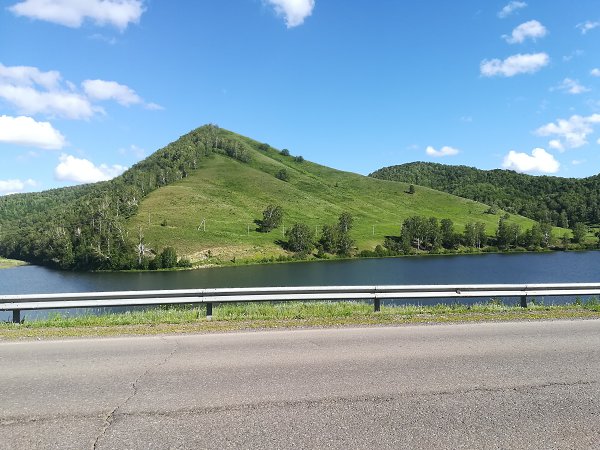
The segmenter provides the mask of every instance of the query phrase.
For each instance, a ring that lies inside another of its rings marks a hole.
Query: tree
[[[583,243],[588,230],[586,225],[580,222],[576,222],[578,223],[575,223],[572,229],[573,235],[573,240],[574,242],[579,244]]]
[[[158,257],[160,258],[160,268],[173,268],[177,266],[177,255],[176,250],[172,247],[165,247]]]
[[[290,153],[288,149],[282,149],[280,153],[283,156],[290,156]]]
[[[314,247],[312,231],[306,224],[296,223],[292,227],[287,233],[288,241],[287,245],[290,250],[300,255],[305,255],[311,252]]]
[[[465,225],[464,238],[465,245],[471,247],[480,249],[486,243],[485,224],[482,222],[470,222]]]
[[[511,237],[510,232],[507,221],[504,217],[501,217],[499,221],[498,226],[496,233],[496,243],[499,248],[503,249],[507,249],[509,246],[511,241]]]
[[[338,246],[338,228],[331,225],[327,224],[322,227],[321,236],[319,240],[319,243],[324,251],[328,253],[336,253]]]
[[[350,213],[346,212],[344,212],[339,216],[338,221],[338,227],[340,231],[345,233],[349,232],[352,227],[353,223],[353,217]]]
[[[275,174],[275,177],[283,181],[289,181],[289,175],[286,169],[282,168]]]
[[[410,184],[407,192],[409,194],[414,194],[415,192],[415,186],[412,184]]]
[[[440,221],[440,226],[441,242],[443,247],[447,249],[454,249],[457,243],[457,238],[456,234],[454,230],[454,225],[452,220],[445,218]]]
[[[263,212],[263,218],[260,222],[260,232],[269,232],[280,225],[282,221],[283,217],[283,210],[281,206],[270,204],[265,209]]]
[[[297,163],[301,163],[304,162],[304,158],[302,156],[298,155],[293,158],[293,161]]]
[[[348,233],[341,233],[338,240],[337,247],[337,254],[343,256],[347,256],[351,254],[354,246],[354,241],[350,237]]]
[[[410,242],[411,245],[416,245],[417,250],[421,250],[423,245],[426,241],[428,234],[429,227],[427,219],[421,216],[413,216],[404,220],[401,231],[401,237],[404,242]]]

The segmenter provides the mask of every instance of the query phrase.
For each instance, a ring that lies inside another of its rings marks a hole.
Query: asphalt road
[[[497,448],[600,448],[600,320],[480,324],[254,332],[222,334],[0,343],[0,449],[93,449],[308,448],[470,448],[474,449]]]

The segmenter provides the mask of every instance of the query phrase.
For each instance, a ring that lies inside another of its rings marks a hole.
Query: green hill
[[[285,254],[280,241],[284,239],[283,228],[300,221],[319,233],[323,224],[334,224],[341,212],[350,212],[355,219],[350,235],[358,249],[372,249],[389,235],[398,236],[403,219],[416,215],[451,219],[460,233],[467,222],[482,221],[491,236],[498,225],[498,216],[486,214],[486,205],[420,186],[414,194],[408,194],[408,184],[375,179],[322,166],[209,124],[192,131],[134,166],[122,175],[111,181],[38,193],[13,195],[0,198],[0,255],[64,268],[103,269],[135,267],[142,257],[170,246],[194,261],[241,259],[256,259]],[[284,212],[284,224],[269,233],[260,233],[254,221],[262,218],[262,212],[269,203],[281,206]],[[526,230],[534,223],[529,219],[513,215],[509,219]]]
[[[528,217],[537,221],[550,223],[557,226],[568,227],[580,222],[593,225],[600,224],[600,175],[582,179],[527,175],[508,170],[482,170],[465,166],[455,166],[422,162],[410,163],[382,168],[369,175],[374,178],[397,181],[421,185],[492,205],[496,205],[508,211]]]

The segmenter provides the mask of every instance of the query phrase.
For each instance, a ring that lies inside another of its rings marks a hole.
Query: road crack
[[[102,429],[94,441],[92,448],[94,450],[98,449],[98,444],[101,438],[103,437],[114,422],[116,416],[118,411],[126,406],[137,394],[139,390],[139,385],[143,378],[147,376],[151,371],[164,365],[172,358],[179,348],[179,340],[174,340],[175,345],[168,355],[159,362],[148,367],[140,376],[135,379],[131,385],[131,392],[126,399],[109,412],[107,416],[104,419],[104,424]],[[167,338],[161,337],[161,340],[168,342]]]

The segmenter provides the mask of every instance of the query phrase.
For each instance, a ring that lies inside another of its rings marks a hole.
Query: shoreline
[[[589,252],[600,251],[600,248],[590,247],[586,248],[569,249],[557,248],[535,250],[518,249],[507,251],[477,251],[463,252],[459,251],[435,253],[426,252],[409,254],[364,256],[357,255],[344,257],[334,256],[322,258],[315,257],[302,259],[289,256],[284,260],[277,260],[251,259],[231,261],[220,261],[203,264],[194,264],[190,267],[178,267],[152,270],[146,269],[112,270],[91,270],[87,271],[69,270],[17,260],[7,259],[0,257],[0,270],[10,268],[33,265],[48,268],[52,270],[80,273],[154,273],[199,270],[217,268],[282,264],[344,261],[378,259],[409,258],[444,257],[461,256],[503,255],[522,254],[550,254],[560,252]],[[10,262],[3,266],[2,262]]]

